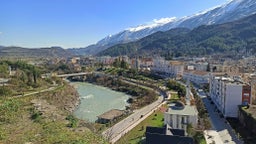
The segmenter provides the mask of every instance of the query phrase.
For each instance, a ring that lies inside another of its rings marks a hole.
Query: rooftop
[[[185,132],[184,130],[176,129],[172,129],[167,126],[161,128],[155,127],[153,127],[147,126],[146,131],[146,144],[160,144],[158,143],[165,144],[193,144],[193,138],[189,137],[185,137]],[[165,132],[169,131],[173,134],[171,135],[169,135]]]
[[[170,64],[173,65],[182,65],[184,63],[180,61],[170,61]]]
[[[232,77],[222,76],[218,76],[214,78],[217,80],[220,80],[226,83],[235,84],[240,85],[238,84],[242,85],[245,84],[242,80],[236,79],[230,78]]]
[[[111,110],[110,110],[98,116],[98,118],[111,120],[124,114],[124,111],[123,110],[113,109]]]
[[[209,72],[203,71],[202,71],[188,70],[184,72],[189,73],[196,75],[204,76],[208,74],[209,74]]]
[[[169,106],[169,108],[167,112],[165,112],[170,114],[185,115],[197,115],[198,113],[198,112],[195,106],[188,105],[184,105],[184,108],[182,109],[177,108],[175,103],[171,103]]]

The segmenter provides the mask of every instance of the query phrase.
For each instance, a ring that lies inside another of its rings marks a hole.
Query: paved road
[[[208,143],[212,143],[212,141],[215,141],[216,144],[218,143],[223,144],[225,143],[230,144],[243,144],[243,141],[239,140],[235,134],[234,130],[232,128],[228,123],[225,118],[221,118],[219,113],[215,112],[214,109],[214,104],[211,104],[209,99],[206,97],[204,93],[200,93],[199,95],[202,99],[208,111],[211,123],[212,123],[212,130],[206,130],[205,133],[204,131],[207,142]]]
[[[132,114],[123,120],[113,126],[102,133],[105,138],[109,140],[109,142],[114,143],[117,141],[125,134],[136,126],[147,117],[155,110],[160,107],[163,103],[164,97],[162,93],[162,96],[160,96],[157,101],[153,102],[153,103],[138,110],[137,110]]]

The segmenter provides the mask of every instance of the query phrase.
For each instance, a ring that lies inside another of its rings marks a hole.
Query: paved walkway
[[[211,144],[215,142],[215,144],[224,144],[221,139],[217,131],[215,130],[206,130],[205,129],[204,134],[207,144]]]
[[[212,125],[212,129],[210,130],[206,130],[204,135],[207,142],[207,144],[211,144],[213,141],[217,144],[243,144],[243,141],[237,138],[237,136],[232,128],[226,120],[225,118],[221,118],[219,114],[220,113],[215,112],[214,109],[214,104],[211,104],[207,97],[206,98],[205,94],[200,93],[199,95],[202,99],[208,111],[210,120]]]
[[[25,94],[15,96],[11,97],[9,97],[10,99],[13,98],[18,98],[32,95],[45,92],[52,91],[58,88],[60,86],[55,86],[57,87],[52,87],[45,89],[33,92]]]

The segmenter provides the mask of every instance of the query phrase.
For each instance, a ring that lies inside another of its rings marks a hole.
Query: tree
[[[174,80],[170,80],[169,82],[168,80],[167,87],[170,89],[178,92],[178,96],[181,97],[185,96],[186,94],[186,90],[185,86],[182,85]]]
[[[210,69],[210,64],[208,62],[206,71],[208,72],[212,71]]]
[[[8,65],[5,63],[1,64],[0,65],[0,76],[5,77],[7,76],[8,72]]]
[[[124,69],[128,69],[128,63],[123,60],[122,59],[120,66],[120,67]]]

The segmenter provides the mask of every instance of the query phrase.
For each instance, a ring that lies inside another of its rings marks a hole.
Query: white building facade
[[[201,85],[209,84],[209,82],[210,76],[208,72],[204,71],[184,71],[183,75],[183,79],[186,80],[188,80],[193,83],[200,86]]]
[[[190,124],[194,127],[197,127],[198,117],[198,112],[195,106],[185,105],[183,109],[178,109],[174,107],[176,106],[170,106],[167,112],[165,112],[164,117],[164,123],[169,125],[174,129],[184,129],[186,132],[187,128],[187,125]]]
[[[153,65],[151,70],[154,72],[158,73],[166,77],[173,77],[182,76],[184,71],[184,66],[182,62],[176,61],[168,61],[163,58],[159,57],[154,59],[153,60]]]
[[[220,76],[221,77],[215,76],[211,76],[210,83],[210,96],[212,100],[216,106],[218,110],[222,113],[224,117],[237,117],[238,115],[238,105],[246,105],[250,103],[251,101],[251,86],[248,85],[240,81],[236,81],[233,79],[228,77]]]

